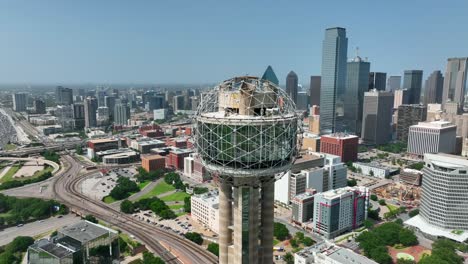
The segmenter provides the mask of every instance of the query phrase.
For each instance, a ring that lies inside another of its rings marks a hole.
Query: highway
[[[83,166],[78,161],[69,156],[64,156],[64,158],[70,165],[67,171],[55,181],[53,191],[58,199],[69,207],[72,211],[79,212],[83,214],[91,214],[100,219],[108,223],[133,235],[140,240],[150,249],[160,256],[166,263],[182,263],[186,264],[190,263],[201,264],[218,263],[217,257],[194,243],[176,234],[147,223],[138,220],[129,215],[124,214],[100,201],[96,201],[84,195],[80,191],[80,183],[95,171],[83,174],[79,174]]]
[[[79,222],[80,218],[70,214],[64,216],[60,218],[56,217],[53,217],[39,221],[28,223],[21,227],[16,227],[16,226],[4,229],[5,230],[0,231],[0,246],[6,245],[12,241],[15,237],[20,236],[30,236],[32,237],[48,233],[67,225],[70,225]]]

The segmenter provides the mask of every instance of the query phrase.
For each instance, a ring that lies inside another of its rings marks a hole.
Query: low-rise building
[[[214,232],[219,234],[219,195],[216,189],[207,193],[202,194],[198,195],[193,195],[191,198],[191,215],[193,219]]]
[[[166,159],[166,168],[173,168],[177,170],[183,170],[184,168],[184,158],[188,157],[193,151],[194,150],[188,149],[182,149],[174,148],[169,151],[169,154],[165,157]]]
[[[210,179],[209,173],[206,170],[200,159],[196,153],[191,153],[189,157],[185,157],[184,160],[184,176],[185,176],[194,180],[198,182],[204,182]]]
[[[159,170],[161,170],[165,168],[165,157],[164,157],[160,155],[154,155],[148,154],[150,155],[141,155],[142,167],[148,172]]]
[[[91,159],[95,157],[95,153],[102,151],[114,149],[118,149],[120,145],[120,139],[116,138],[104,138],[102,139],[96,139],[88,140],[87,144],[88,146],[88,157]]]
[[[376,177],[384,179],[384,178],[388,178],[390,176],[397,174],[399,170],[396,168],[392,168],[382,165],[381,164],[374,161],[369,163],[355,162],[353,164],[354,167],[360,170],[363,175]]]
[[[408,153],[414,155],[421,157],[426,153],[443,153],[452,154],[455,152],[456,136],[456,126],[446,121],[435,121],[433,122],[421,122],[417,125],[411,125],[408,136]]]
[[[338,189],[332,190],[314,195],[314,211],[313,232],[320,234],[329,239],[331,239],[357,228],[362,225],[367,218],[367,214],[369,198],[369,190],[365,187],[345,187]]]
[[[314,200],[313,196],[317,191],[313,189],[307,189],[305,192],[294,197],[291,201],[292,213],[291,220],[296,223],[300,224],[311,221],[313,220]]]
[[[151,138],[147,137],[142,138],[136,139],[131,141],[131,148],[137,150],[142,154],[146,154],[151,152],[151,149],[156,148],[160,148],[166,146],[165,142],[161,140]]]
[[[415,185],[416,186],[420,186],[422,182],[422,172],[418,170],[404,168],[400,173],[400,175],[399,177],[401,182],[403,182],[407,184]]]
[[[120,255],[118,237],[118,232],[104,226],[87,221],[81,221],[75,224],[61,228],[57,231],[57,235],[48,240],[39,240],[28,248],[28,264],[61,263],[67,264],[76,263],[112,263],[119,260]],[[105,247],[108,253],[110,253],[110,257],[106,257],[100,254],[103,251],[95,249]]]
[[[303,140],[302,149],[305,150],[309,150],[315,152],[319,152],[320,150],[320,141],[321,137],[319,135],[310,133],[311,132],[305,132],[303,135]]]
[[[351,264],[349,263],[358,264],[376,264],[378,263],[347,248],[343,248],[325,240],[318,243],[310,247],[304,249],[294,254],[294,264]]]
[[[104,165],[122,164],[126,164],[133,163],[139,161],[140,157],[140,155],[136,152],[132,150],[128,149],[120,149],[116,150],[112,150],[104,151],[108,153],[102,156],[102,161]]]

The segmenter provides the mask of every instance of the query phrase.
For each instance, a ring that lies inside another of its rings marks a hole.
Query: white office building
[[[456,126],[446,121],[434,121],[432,122],[419,122],[418,125],[414,125],[410,127],[408,137],[408,153],[422,157],[426,153],[448,153],[450,154],[455,152],[456,136]]]
[[[354,161],[353,166],[356,168],[361,170],[361,174],[368,176],[378,177],[383,179],[390,175],[394,174],[394,173],[398,172],[398,169],[386,167],[376,162],[367,163],[355,162]]]
[[[294,264],[348,264],[352,263],[357,264],[376,264],[378,263],[362,255],[356,253],[349,249],[338,246],[330,242],[325,240],[314,245],[310,247],[304,249],[294,254]]]
[[[219,195],[217,189],[206,193],[198,195],[193,195],[191,198],[191,215],[193,219],[214,232],[219,234]]]

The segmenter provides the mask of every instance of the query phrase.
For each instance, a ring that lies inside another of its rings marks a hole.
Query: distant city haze
[[[283,87],[287,75],[292,69],[298,76],[298,84],[308,84],[312,75],[321,75],[322,45],[325,29],[331,27],[346,27],[348,41],[348,59],[354,57],[354,48],[359,47],[361,58],[369,57],[372,72],[385,72],[390,75],[402,75],[405,69],[420,69],[424,71],[423,81],[434,70],[445,71],[447,58],[468,56],[468,35],[466,31],[466,19],[467,1],[425,1],[421,2],[407,1],[376,2],[370,1],[352,1],[330,2],[302,1],[296,2],[234,1],[70,1],[51,0],[46,3],[42,1],[1,1],[0,6],[0,30],[2,37],[0,44],[0,84],[80,84],[85,83],[166,84],[171,83],[184,84],[217,83],[232,76],[247,75],[261,76],[268,65],[272,66]]]

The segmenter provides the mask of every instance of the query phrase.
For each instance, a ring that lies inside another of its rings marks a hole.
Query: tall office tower
[[[394,98],[391,92],[373,90],[365,93],[364,98],[363,114],[362,133],[361,137],[363,141],[369,144],[379,145],[388,143],[391,139],[392,133],[391,125],[392,119],[392,110],[394,102]]]
[[[387,91],[393,91],[397,90],[401,88],[401,76],[389,76],[388,80],[387,81]]]
[[[173,108],[174,112],[176,112],[180,110],[184,110],[184,105],[185,105],[184,101],[185,97],[182,95],[177,95],[173,97]]]
[[[358,151],[359,139],[357,136],[344,133],[335,133],[328,135],[322,135],[320,145],[320,152],[335,155],[340,157],[343,162],[353,161],[357,161],[358,155],[357,156]]]
[[[114,119],[114,110],[116,102],[116,96],[110,95],[112,96],[105,96],[105,107],[109,108],[108,109],[109,117],[109,121],[113,121]]]
[[[45,114],[46,112],[46,105],[44,101],[39,99],[35,99],[33,102],[34,113],[37,114]]]
[[[85,127],[88,128],[95,127],[97,126],[96,113],[98,106],[98,100],[94,97],[87,97],[84,101],[85,122]]]
[[[78,88],[76,93],[77,93],[78,96],[80,96],[84,97],[85,95],[85,89],[81,88]]]
[[[310,88],[309,93],[310,105],[311,107],[315,105],[319,106],[320,104],[320,98],[321,80],[321,76],[311,76],[310,81]]]
[[[72,105],[58,105],[55,112],[55,116],[57,117],[58,122],[61,126],[63,131],[70,131],[74,129],[75,122],[74,121],[74,109]]]
[[[341,98],[345,91],[347,50],[348,40],[346,36],[346,30],[343,28],[328,28],[325,33],[325,38],[323,41],[321,76],[320,105],[321,109],[321,115],[320,130],[322,134],[327,134],[335,132],[336,105],[337,99]]]
[[[26,111],[27,107],[27,94],[25,93],[14,93],[12,96],[13,106],[13,110],[17,112],[22,112]]]
[[[346,100],[344,102],[344,126],[346,131],[357,135],[361,135],[363,102],[364,93],[368,91],[369,83],[369,79],[370,63],[363,60],[357,55],[355,58],[347,63],[347,75],[345,96]]]
[[[307,92],[302,90],[303,91],[298,91],[297,95],[297,99],[296,106],[297,110],[307,111],[308,109],[309,100],[309,96],[308,96]]]
[[[416,104],[417,105],[401,104],[398,108],[396,132],[396,136],[397,140],[401,142],[406,143],[408,139],[408,134],[410,126],[418,124],[418,123],[426,120],[427,116],[427,107],[422,105]]]
[[[164,96],[160,95],[156,95],[158,96],[149,97],[147,102],[145,106],[145,108],[147,111],[151,111],[164,108],[165,100]],[[185,101],[185,98],[184,99]]]
[[[439,70],[432,72],[430,76],[428,78],[425,83],[424,99],[424,103],[425,105],[430,104],[435,104],[433,103],[441,104],[442,102],[443,86],[443,82],[444,78],[441,73]]]
[[[194,96],[190,97],[190,110],[195,111],[197,110],[199,103],[199,97],[197,96]]]
[[[365,187],[345,187],[339,189],[327,191],[328,192],[319,193],[314,196],[314,213],[313,230],[318,233],[329,239],[331,239],[357,228],[362,225],[367,218],[367,212],[369,200],[369,190]]]
[[[447,233],[453,233],[453,230],[468,230],[468,205],[466,201],[466,197],[468,188],[468,159],[458,156],[443,154],[424,154],[424,161],[425,165],[423,169],[422,192],[420,212],[420,216],[426,223],[446,230]]]
[[[98,107],[97,111],[96,112],[96,117],[97,125],[100,126],[105,126],[109,124],[110,109],[108,107],[102,106],[104,107]]]
[[[105,106],[105,100],[106,92],[104,87],[97,87],[96,92],[97,99],[98,105],[98,107]]]
[[[420,102],[420,98],[422,85],[422,81],[423,71],[421,70],[405,70],[404,73],[403,87],[404,89],[408,89],[409,93],[409,103],[412,104],[419,104]]]
[[[403,104],[409,104],[409,91],[406,89],[399,89],[394,91],[394,104],[393,108],[397,110],[399,106]]]
[[[219,235],[219,264],[273,263],[274,189],[275,175],[289,170],[300,148],[297,144],[298,127],[298,117],[295,113],[294,104],[284,91],[272,82],[255,77],[243,76],[225,81],[203,96],[195,120],[194,143],[203,163],[209,172],[218,174],[220,186],[219,205],[220,210]]]
[[[127,125],[130,118],[130,107],[125,103],[120,102],[116,104],[114,110],[114,124],[117,125]]]
[[[408,137],[408,148],[407,152],[410,154],[422,157],[425,153],[444,153],[453,154],[455,150],[456,136],[456,126],[447,121],[435,121],[431,122],[420,122],[416,125],[410,126]]]
[[[386,85],[387,77],[386,79],[387,74],[382,72],[370,72],[369,75],[369,85],[368,90],[377,89],[375,90],[385,91],[386,89]]]
[[[444,80],[443,91],[442,103],[445,109],[445,102],[450,101],[458,103],[460,109],[467,108],[466,105],[468,102],[465,102],[465,98],[467,94],[468,90],[467,86],[468,84],[467,80],[468,66],[468,57],[463,58],[450,58],[448,59],[446,71]]]
[[[73,104],[73,91],[71,88],[61,87],[63,86],[58,86],[57,85],[55,94],[56,100],[56,104],[59,105],[69,105]]]
[[[294,71],[290,71],[287,76],[286,81],[286,92],[293,101],[296,105],[297,104],[298,90],[298,78],[297,74]]]
[[[74,127],[76,129],[83,129],[85,126],[85,117],[84,104],[82,103],[77,103],[73,104],[73,109]]]
[[[272,67],[269,65],[265,71],[262,77],[263,80],[267,80],[277,85],[279,85],[279,81]]]

